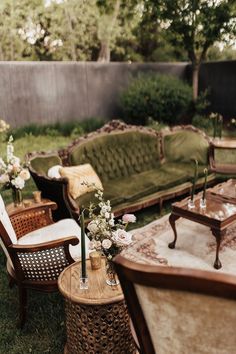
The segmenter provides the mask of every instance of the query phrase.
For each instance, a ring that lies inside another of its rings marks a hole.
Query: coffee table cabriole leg
[[[219,252],[220,248],[221,240],[225,234],[226,232],[226,230],[220,231],[222,230],[212,229],[211,228],[212,233],[216,239],[216,256],[214,264],[214,268],[216,269],[220,269],[222,266],[222,265],[219,258]]]
[[[169,222],[171,226],[174,233],[174,239],[173,241],[169,243],[168,247],[172,249],[176,248],[175,247],[175,246],[177,239],[177,235],[176,226],[175,224],[176,220],[180,218],[180,216],[173,214],[171,214],[169,218]]]

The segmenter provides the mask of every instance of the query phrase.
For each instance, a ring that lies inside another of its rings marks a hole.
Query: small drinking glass
[[[201,198],[200,201],[200,207],[201,209],[205,209],[206,207],[206,199],[204,198],[205,199]]]
[[[85,290],[88,289],[88,277],[80,277],[80,288],[81,290]]]
[[[190,199],[188,201],[188,209],[194,209],[195,207],[194,200]]]

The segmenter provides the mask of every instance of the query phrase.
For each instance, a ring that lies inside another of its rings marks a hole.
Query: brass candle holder
[[[41,191],[34,191],[33,194],[33,196],[35,203],[40,203],[41,201]]]
[[[101,255],[100,253],[96,251],[93,251],[89,254],[91,265],[92,270],[97,270],[101,268]]]

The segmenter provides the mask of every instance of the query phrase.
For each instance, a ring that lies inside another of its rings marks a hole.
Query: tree
[[[235,0],[153,0],[154,4],[158,2],[159,13],[166,27],[166,31],[170,31],[171,35],[171,41],[173,45],[182,46],[187,51],[189,59],[192,63],[192,73],[193,95],[193,99],[196,100],[198,95],[198,81],[200,65],[205,58],[208,50],[216,41],[228,40],[230,36],[236,36],[236,21]]]
[[[114,49],[119,51],[119,48],[130,40],[132,41],[134,37],[132,32],[136,25],[139,20],[138,15],[138,10],[137,8],[141,0],[97,0],[97,5],[99,9],[100,13],[100,19],[98,27],[98,37],[100,41],[100,49],[98,57],[98,61],[105,62],[109,62],[111,57],[111,50]]]
[[[51,19],[49,31],[50,31],[50,40],[51,44],[60,42],[60,45],[56,47],[53,55],[54,59],[61,60],[85,61],[90,60],[94,57],[94,52],[98,52],[99,43],[97,35],[98,22],[99,18],[99,12],[96,4],[96,0],[85,1],[83,0],[69,0],[59,3],[52,2],[47,8],[48,15]]]
[[[38,12],[38,11],[42,10],[44,2],[43,0],[1,0],[0,5],[0,39],[1,37],[0,45],[0,60],[22,60],[25,52],[29,44],[22,36],[23,34],[22,30],[30,19],[33,20]]]

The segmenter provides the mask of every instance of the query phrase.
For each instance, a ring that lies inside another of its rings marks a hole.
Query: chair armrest
[[[28,208],[22,209],[13,213],[10,217],[11,222],[16,233],[17,239],[24,235],[40,228],[54,223],[52,216],[52,210],[55,210],[57,207],[56,203],[49,201],[38,205],[36,204]]]
[[[32,245],[16,245],[14,244],[10,245],[8,249],[17,275],[21,281],[47,281],[56,280],[63,269],[75,261],[71,256],[69,250],[69,245],[77,245],[79,242],[78,238],[74,236],[70,236],[54,241]]]

